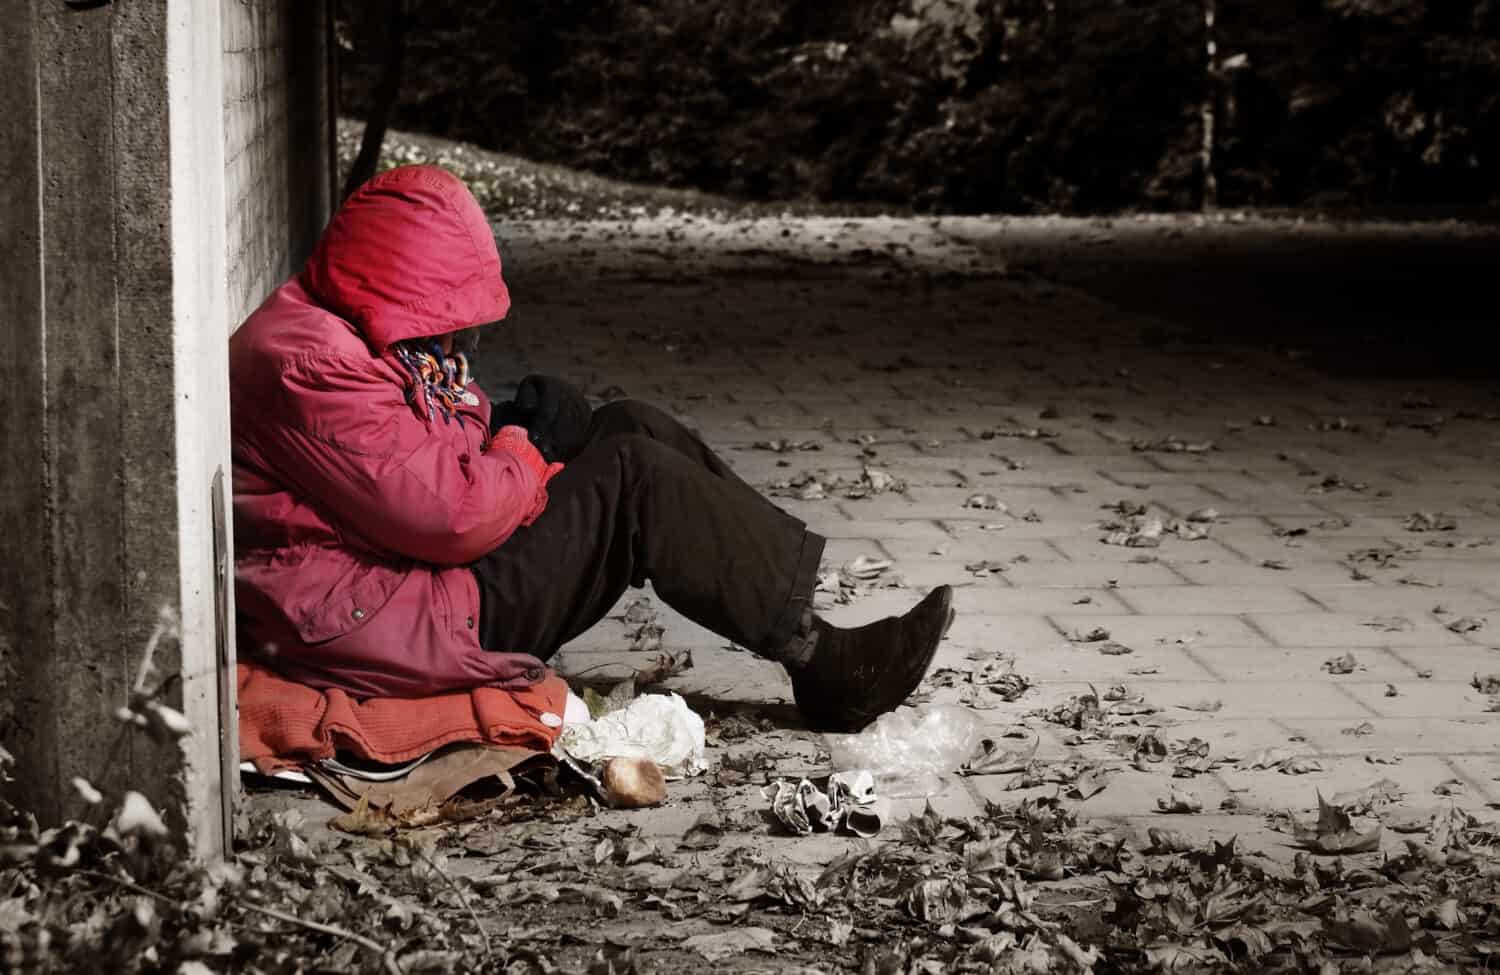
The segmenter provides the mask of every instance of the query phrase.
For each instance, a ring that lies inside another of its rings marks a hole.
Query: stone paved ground
[[[487,389],[514,379],[515,364],[568,377],[594,393],[619,392],[657,402],[687,420],[757,486],[812,470],[855,478],[866,462],[905,481],[906,491],[865,498],[784,502],[828,540],[832,565],[863,555],[891,559],[906,588],[875,591],[829,614],[850,624],[904,609],[931,585],[956,585],[958,618],[934,666],[961,675],[1007,657],[1034,686],[1012,705],[992,696],[982,718],[996,734],[1023,727],[1046,762],[1095,761],[1118,770],[1104,791],[1077,805],[1088,815],[1140,831],[1152,825],[1229,836],[1278,856],[1290,853],[1287,836],[1267,828],[1267,812],[1315,809],[1315,800],[1390,778],[1406,793],[1397,810],[1421,811],[1441,804],[1440,786],[1476,811],[1500,799],[1497,715],[1471,679],[1500,669],[1500,582],[1492,540],[1500,535],[1500,401],[1483,383],[1334,380],[1286,357],[1248,347],[1176,340],[1177,331],[1044,280],[1006,272],[1002,224],[980,221],[809,220],[719,224],[674,217],[633,224],[546,223],[499,227],[515,304],[505,332],[489,344]],[[784,674],[663,608],[667,648],[692,648],[696,667],[670,683],[706,712],[761,711],[778,727],[717,753],[766,751],[778,776],[827,770],[823,740],[797,727]],[[1169,742],[1201,737],[1217,756],[1249,756],[1273,746],[1316,758],[1323,770],[1300,775],[1226,767],[1188,781],[1138,769],[1103,744],[1069,745],[1066,730],[1033,716],[1073,696],[1123,683],[1160,711],[1132,719]],[[646,836],[674,841],[705,809],[744,814],[764,810],[759,784],[717,785],[703,779],[674,785],[668,805],[646,813],[607,812],[604,824],[637,825]],[[1211,506],[1220,514],[1207,539],[1132,548],[1102,544],[1106,507],[1125,498],[1169,519]],[[554,661],[565,674],[620,678],[645,660],[628,650],[624,623],[607,619]],[[746,843],[796,862],[822,865],[862,841],[839,837],[784,838],[765,826],[730,836],[704,863]],[[950,777],[933,805],[952,816],[1058,789],[1009,790],[1014,775]],[[1194,791],[1205,807],[1194,817],[1154,811],[1173,783]],[[1098,625],[1135,652],[1113,657],[1071,637]],[[1404,523],[1415,511],[1452,515],[1455,531],[1412,533]],[[819,451],[780,454],[752,448],[769,439],[816,440]],[[1215,447],[1202,453],[1134,449],[1166,439]],[[1100,233],[1085,222],[1060,226],[1085,251]],[[1009,513],[963,507],[974,493],[994,494]],[[1334,676],[1322,664],[1348,652],[1359,669]],[[956,701],[963,687],[926,687],[930,701]],[[984,559],[1003,569],[980,579],[965,567]],[[1446,625],[1467,615],[1484,624],[1460,633]]]
[[[1006,273],[1004,244],[987,221],[772,221],[716,225],[674,218],[634,224],[541,224],[499,228],[516,305],[508,324],[512,356],[588,387],[658,402],[685,419],[757,486],[810,470],[855,478],[865,461],[905,481],[907,490],[859,500],[782,501],[828,539],[832,565],[863,555],[890,559],[909,588],[877,591],[831,613],[853,624],[903,609],[934,584],[956,585],[958,618],[934,665],[965,673],[1006,656],[1035,686],[1018,701],[981,712],[995,733],[1021,726],[1040,738],[1039,758],[1098,761],[1121,770],[1081,810],[1126,824],[1233,833],[1270,851],[1288,851],[1287,837],[1266,829],[1266,812],[1315,809],[1317,790],[1328,796],[1390,778],[1406,793],[1402,811],[1435,807],[1446,790],[1475,810],[1500,800],[1499,716],[1471,680],[1500,668],[1500,583],[1493,540],[1500,535],[1500,401],[1483,383],[1335,380],[1267,350],[1175,340],[1162,323],[1036,278]],[[1299,775],[1225,767],[1187,782],[1136,768],[1104,745],[1069,746],[1066,729],[1026,716],[1089,690],[1123,683],[1160,711],[1135,719],[1169,742],[1199,736],[1219,755],[1247,757],[1273,746],[1316,758],[1323,770]],[[784,674],[665,609],[667,648],[692,648],[696,666],[670,685],[717,712],[790,701]],[[1169,520],[1209,506],[1220,514],[1207,539],[1137,549],[1103,544],[1105,507],[1126,498]],[[556,662],[563,673],[621,677],[643,659],[627,650],[624,623],[611,619],[567,648]],[[675,837],[710,803],[729,810],[762,807],[756,786],[717,790],[693,782],[646,820],[646,830]],[[1008,790],[1013,775],[952,778],[933,804],[950,814],[1058,789]],[[781,775],[822,769],[816,736],[790,728],[743,747],[772,748]],[[848,839],[780,840],[787,857],[822,863],[847,848]],[[1165,816],[1154,809],[1173,783],[1194,791],[1205,807],[1199,816]],[[1111,657],[1072,637],[1098,625],[1135,652]],[[1405,522],[1415,512],[1452,515],[1455,531],[1412,532]],[[769,439],[816,440],[819,451],[780,454],[751,447]],[[1205,452],[1136,449],[1166,439],[1214,446]],[[964,507],[973,493],[995,494],[1009,514]],[[1348,652],[1359,669],[1335,676],[1322,664]],[[983,559],[1004,569],[980,579],[964,567]],[[1079,222],[1066,230],[1086,249],[1093,230]],[[938,687],[930,700],[957,700],[961,687]],[[1468,615],[1481,627],[1448,626]]]

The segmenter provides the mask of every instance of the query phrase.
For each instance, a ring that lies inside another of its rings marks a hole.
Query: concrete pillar
[[[229,425],[227,412],[225,182],[219,4],[192,0],[133,0],[80,10],[53,0],[0,0],[0,229],[0,417],[0,538],[0,740],[18,759],[17,781],[5,789],[46,821],[103,816],[88,810],[70,787],[74,776],[84,777],[116,801],[126,788],[145,792],[203,856],[221,851],[226,835],[222,729],[233,744],[233,701],[221,698],[219,672],[232,658],[228,538]],[[129,698],[149,636],[165,611],[178,619],[177,635],[158,644],[150,684],[165,683],[167,701],[186,715],[196,732],[175,746],[151,742],[112,717]]]

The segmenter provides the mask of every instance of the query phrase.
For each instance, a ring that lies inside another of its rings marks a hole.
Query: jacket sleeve
[[[447,423],[439,416],[428,424],[404,401],[398,375],[387,378],[367,362],[353,363],[334,358],[306,360],[284,373],[277,403],[268,404],[267,417],[277,419],[250,439],[271,471],[343,530],[384,550],[442,566],[471,562],[500,545],[534,509],[541,482],[535,471],[506,451],[481,452],[488,426],[477,410]]]

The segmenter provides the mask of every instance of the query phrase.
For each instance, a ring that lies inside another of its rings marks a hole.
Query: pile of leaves
[[[1318,820],[1290,825],[1303,852],[1288,864],[1175,830],[1170,816],[1140,839],[1112,829],[1085,826],[1061,797],[1030,797],[965,818],[942,817],[929,806],[877,846],[856,848],[820,869],[786,861],[745,840],[768,831],[766,824],[709,811],[676,839],[642,836],[633,823],[606,822],[584,799],[534,800],[473,821],[376,838],[318,834],[293,811],[267,812],[241,825],[237,855],[227,864],[202,869],[177,859],[158,828],[123,811],[106,827],[75,823],[42,832],[29,816],[7,805],[0,813],[0,960],[7,970],[182,972],[327,970],[380,972],[479,971],[620,973],[701,968],[741,954],[774,951],[781,960],[846,971],[1030,973],[1188,971],[1300,972],[1337,970],[1420,971],[1491,965],[1500,946],[1500,874],[1493,855],[1500,833],[1451,805],[1409,829],[1426,834],[1395,854],[1378,852],[1378,833],[1357,828],[1348,809],[1321,800]]]

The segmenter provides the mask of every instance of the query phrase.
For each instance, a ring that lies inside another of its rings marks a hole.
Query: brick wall
[[[330,211],[333,200],[328,56],[327,35],[329,0],[221,0],[228,272],[228,313],[235,327],[306,258]]]

